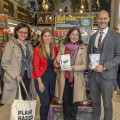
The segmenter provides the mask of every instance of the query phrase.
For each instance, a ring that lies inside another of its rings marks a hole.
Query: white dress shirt
[[[98,48],[98,41],[100,36],[100,32],[102,31],[99,30],[96,36],[96,38],[94,44],[95,47]],[[101,32],[103,32],[102,37],[101,44],[106,35],[108,31],[108,27],[107,27]]]

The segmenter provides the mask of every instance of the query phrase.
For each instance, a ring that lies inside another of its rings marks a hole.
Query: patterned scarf
[[[71,66],[75,64],[75,60],[76,60],[77,53],[79,46],[78,44],[70,45],[72,44],[66,44],[65,49],[65,54],[70,54],[71,64]],[[72,83],[71,87],[73,87],[73,72],[72,71],[70,72],[71,71],[66,71],[65,74],[65,79],[66,77],[69,81],[70,82]]]

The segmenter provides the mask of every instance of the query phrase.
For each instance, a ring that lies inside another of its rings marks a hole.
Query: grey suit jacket
[[[0,75],[2,71],[1,63],[2,55],[2,49],[1,51],[2,44],[0,42]]]
[[[107,69],[105,70],[101,73],[104,79],[110,80],[112,79],[116,79],[117,75],[118,67],[119,62],[120,64],[120,34],[114,31],[109,28],[107,33],[104,39],[104,44],[100,60],[100,65],[105,64]],[[96,38],[97,32],[91,36],[90,39],[88,49],[88,55],[93,53],[93,51],[94,43]],[[88,72],[88,76],[90,77],[92,72],[90,69]],[[88,60],[89,62],[89,57]]]

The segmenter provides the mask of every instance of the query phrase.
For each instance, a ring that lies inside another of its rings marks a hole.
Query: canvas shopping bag
[[[10,120],[35,120],[35,112],[36,104],[36,100],[32,100],[28,93],[27,92],[24,84],[23,81],[21,82],[26,93],[27,97],[28,100],[22,100],[21,91],[19,83],[18,82],[19,90],[19,98],[14,100],[14,101],[11,107],[11,113]]]

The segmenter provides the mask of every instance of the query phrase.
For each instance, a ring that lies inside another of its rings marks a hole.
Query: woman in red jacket
[[[33,71],[32,76],[35,80],[35,87],[38,95],[40,99],[41,106],[40,107],[40,120],[47,120],[48,113],[49,109],[50,103],[54,95],[55,88],[56,76],[55,71],[54,73],[54,68],[53,64],[54,60],[56,57],[58,50],[56,46],[54,45],[51,32],[49,29],[46,28],[42,30],[41,36],[40,45],[38,46],[34,49],[33,58]]]

